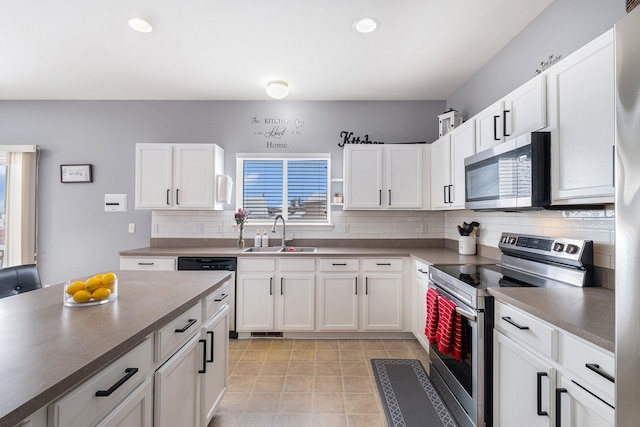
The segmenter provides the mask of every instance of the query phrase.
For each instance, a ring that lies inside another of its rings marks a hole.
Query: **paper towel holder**
[[[230,175],[222,174],[216,176],[216,201],[219,203],[223,203],[230,204],[233,185],[233,181]]]

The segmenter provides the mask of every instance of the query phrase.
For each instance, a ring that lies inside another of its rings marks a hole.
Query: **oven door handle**
[[[470,312],[472,311],[465,310],[457,306],[455,310],[456,312],[457,313],[471,321],[475,322],[477,321],[477,317],[476,313]]]

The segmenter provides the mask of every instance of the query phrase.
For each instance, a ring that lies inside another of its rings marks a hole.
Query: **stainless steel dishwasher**
[[[230,280],[229,301],[229,338],[238,338],[238,334],[236,330],[236,312],[235,308],[236,302],[236,280],[237,258],[233,257],[178,257],[178,263],[177,270],[204,271],[227,271],[231,272],[232,276]]]

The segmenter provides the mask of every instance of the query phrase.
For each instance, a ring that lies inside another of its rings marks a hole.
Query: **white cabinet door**
[[[239,273],[237,281],[237,304],[236,319],[238,332],[258,332],[273,331],[274,327],[274,277],[268,273]]]
[[[432,209],[437,210],[449,209],[449,196],[451,189],[451,143],[450,136],[448,133],[431,144],[431,165],[430,169],[431,177],[431,205]]]
[[[277,327],[279,331],[310,331],[314,330],[315,296],[315,274],[303,273],[296,274],[290,273],[283,273],[280,280],[277,298],[278,310],[278,316]]]
[[[559,387],[556,392],[556,399],[559,399],[555,406],[560,408],[560,413],[556,415],[557,422],[556,427],[613,427],[615,424],[615,409],[578,385],[569,379],[562,377],[560,380]]]
[[[125,400],[97,425],[97,427],[152,427],[152,422],[153,394],[152,381],[150,377],[126,398]]]
[[[505,133],[503,135],[504,139],[515,137],[541,129],[546,126],[546,98],[545,75],[539,75],[512,92],[504,98],[504,105],[503,120]]]
[[[554,426],[554,413],[552,392],[555,384],[555,371],[550,364],[535,356],[498,331],[494,330],[494,426],[513,427],[511,426],[544,427]]]
[[[423,169],[423,145],[415,144],[403,144],[391,145],[385,146],[386,166],[385,170],[386,174],[386,194],[383,196],[386,200],[386,207],[389,209],[421,209],[423,205],[422,201]]]
[[[200,391],[200,380],[198,371],[203,367],[203,344],[199,340],[201,334],[197,334],[191,339],[155,372],[154,409],[154,426],[159,427],[192,426],[200,425],[199,415]]]
[[[327,274],[319,276],[318,297],[318,329],[326,331],[329,330],[354,331],[358,329],[358,292],[363,290],[359,288],[357,274]]]
[[[480,152],[502,142],[502,127],[503,101],[498,101],[474,116],[476,125],[476,152]]]
[[[476,153],[476,138],[475,119],[470,119],[451,132],[450,137],[451,155],[450,153],[451,163],[450,169],[451,183],[452,187],[449,193],[450,209],[465,209],[465,176],[464,159]]]
[[[349,145],[344,148],[344,184],[345,188],[344,201],[344,209],[379,209],[382,207],[383,149],[381,145]]]
[[[403,285],[402,274],[381,274],[370,273],[365,276],[365,280],[363,304],[363,329],[368,330],[402,330],[402,322],[403,314],[402,306],[403,296],[402,289]]]
[[[175,207],[192,209],[199,208],[205,209],[213,207],[214,201],[214,186],[215,182],[214,161],[214,145],[210,144],[176,144],[174,151],[175,162],[174,179],[175,197],[174,201]]]
[[[203,326],[203,337],[206,341],[206,372],[201,376],[202,392],[201,414],[202,425],[208,425],[213,417],[215,410],[220,402],[227,388],[228,378],[228,333],[229,311],[227,307],[221,312]]]
[[[136,144],[135,199],[135,208],[158,209],[165,209],[173,206],[173,146],[170,144]]]
[[[613,29],[601,36],[556,64],[547,71],[549,111],[549,129],[551,133],[552,187],[552,204],[601,203],[613,203],[613,174],[615,127],[615,91]]]

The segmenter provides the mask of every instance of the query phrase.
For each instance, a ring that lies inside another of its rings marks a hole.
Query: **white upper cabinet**
[[[216,176],[223,173],[224,165],[224,150],[216,144],[136,144],[135,203],[136,209],[205,209],[222,210],[222,203],[217,203],[215,197],[215,184]]]
[[[518,88],[500,100],[474,116],[476,120],[476,153],[498,144],[508,139],[546,127],[546,98],[545,75],[539,75]]]
[[[448,134],[440,138],[431,145],[431,208],[435,210],[442,210],[465,209],[465,181],[464,158],[475,154],[476,144],[476,137],[475,119],[470,119]]]
[[[552,205],[570,204],[613,203],[614,194],[613,183],[614,142],[615,136],[615,86],[614,63],[613,30],[610,30],[556,64],[547,70],[549,113],[549,130],[551,134],[552,178]]]
[[[428,163],[430,149],[426,144],[398,144],[372,145],[349,145],[344,148],[344,210],[361,210],[397,209],[412,210],[428,209],[429,201],[428,192],[429,186],[424,181],[424,177],[429,175],[423,171]]]

